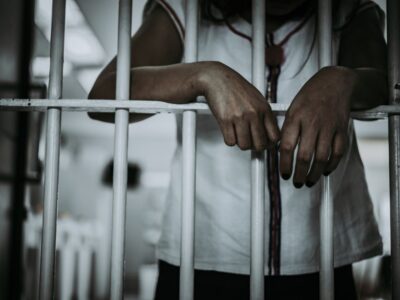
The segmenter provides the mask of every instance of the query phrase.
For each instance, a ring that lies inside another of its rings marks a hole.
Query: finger
[[[232,123],[230,122],[226,122],[221,125],[221,129],[223,134],[224,140],[226,145],[230,146],[234,146],[237,143],[235,133],[234,127]]]
[[[267,113],[264,116],[264,124],[267,135],[268,148],[270,148],[276,145],[280,138],[280,131],[278,126],[276,117],[273,114],[270,109],[269,109]]]
[[[299,188],[303,186],[306,180],[307,175],[310,168],[312,158],[315,151],[317,135],[314,128],[306,128],[302,125],[298,150],[297,154],[295,170],[293,178],[294,187]]]
[[[299,136],[300,130],[300,122],[289,121],[286,119],[283,126],[281,134],[281,141],[279,149],[280,155],[280,170],[282,178],[286,180],[289,179],[292,173],[293,154],[296,147]]]
[[[335,170],[340,162],[340,161],[344,154],[347,140],[345,135],[341,133],[336,133],[335,138],[334,136],[332,148],[328,162],[324,172],[324,175],[328,175]]]
[[[250,126],[253,146],[256,151],[262,151],[266,149],[267,145],[267,134],[262,122],[263,117],[261,118],[257,118],[251,122]]]
[[[313,186],[319,179],[324,171],[326,167],[328,160],[330,152],[332,141],[332,134],[326,131],[324,132],[320,132],[318,136],[316,150],[313,161],[312,166],[306,180],[306,185],[309,187]]]
[[[250,129],[250,124],[245,121],[238,121],[234,123],[234,125],[238,147],[242,150],[248,150],[252,147],[252,143]]]

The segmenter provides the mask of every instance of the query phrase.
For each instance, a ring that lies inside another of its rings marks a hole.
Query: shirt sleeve
[[[160,6],[164,8],[164,9],[170,17],[174,24],[179,34],[183,44],[184,43],[185,27],[185,1],[183,0],[156,0],[156,1]]]
[[[339,31],[346,27],[356,15],[367,9],[375,9],[379,15],[381,21],[382,29],[384,26],[384,13],[380,7],[373,1],[369,0],[334,0],[333,24],[333,30]]]

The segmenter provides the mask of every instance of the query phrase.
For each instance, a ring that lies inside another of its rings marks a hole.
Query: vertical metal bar
[[[59,168],[59,157],[61,118],[61,110],[57,108],[52,108],[47,111],[46,143],[45,162],[44,201],[43,230],[41,252],[40,272],[39,295],[39,299],[44,300],[52,299],[54,295],[54,267],[55,253],[57,209],[58,184]],[[51,99],[60,99],[62,94],[63,65],[65,24],[65,0],[53,0],[52,17],[50,76],[48,97]]]
[[[123,299],[124,267],[125,228],[127,185],[127,164],[128,142],[129,111],[125,109],[117,109],[115,115],[114,161],[113,180],[113,198],[112,239],[111,268],[111,300],[119,300]],[[130,96],[130,79],[131,57],[131,29],[132,7],[132,0],[119,0],[119,7],[118,44],[117,68],[116,89],[116,101],[128,101]]]
[[[23,264],[24,256],[23,249],[24,225],[26,210],[24,203],[25,201],[27,186],[27,174],[26,170],[30,161],[28,157],[30,143],[30,122],[32,114],[25,112],[20,112],[16,114],[16,136],[13,154],[13,169],[15,170],[11,186],[12,187],[11,198],[10,239],[8,264],[9,278],[10,283],[7,289],[2,289],[6,293],[8,290],[8,295],[4,294],[5,298],[13,299],[17,299],[21,298],[23,290]],[[15,84],[16,97],[20,98],[29,97],[31,84],[30,79],[30,64],[32,56],[34,13],[35,3],[32,1],[13,1],[15,5],[9,5],[7,10],[8,18],[17,24],[21,24],[20,28],[13,26],[15,35],[8,31],[4,34],[10,34],[12,38],[19,41],[17,50],[17,54],[14,55],[17,69],[17,76]],[[13,9],[17,9],[13,14]]]
[[[330,187],[330,178],[325,176],[322,180],[322,190],[320,210],[320,299],[325,300],[334,300],[334,273],[333,240],[333,218],[334,210]],[[319,0],[318,11],[318,29],[319,63],[319,67],[322,68],[333,64],[332,41],[332,0]]]
[[[185,111],[183,114],[182,131],[182,191],[181,224],[181,246],[180,269],[180,300],[191,300],[194,296],[194,245],[195,223],[195,184],[196,162],[196,119],[197,115],[195,111]],[[198,0],[187,0],[185,9],[186,25],[184,60],[186,63],[195,62],[197,59],[198,33]]]
[[[399,180],[400,176],[400,115],[389,116],[389,149],[390,189],[390,200],[391,222],[391,241],[392,275],[392,299],[396,300],[400,299],[400,209],[400,184]],[[387,28],[388,50],[388,66],[389,100],[391,105],[400,105],[400,15],[400,2],[397,0],[387,0]]]
[[[251,249],[250,278],[250,298],[253,300],[259,300],[264,299],[264,234],[265,194],[265,151],[259,152],[252,151],[251,156]],[[266,88],[265,77],[265,0],[252,0],[252,84],[264,95]]]

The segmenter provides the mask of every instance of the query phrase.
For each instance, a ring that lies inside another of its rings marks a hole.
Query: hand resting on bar
[[[318,72],[306,83],[292,102],[280,134],[271,110],[264,97],[247,81],[241,75],[219,62],[203,62],[182,64],[183,45],[175,26],[163,9],[156,5],[132,39],[131,99],[156,100],[179,104],[194,101],[197,96],[205,96],[212,111],[218,122],[226,144],[230,146],[237,145],[242,149],[263,150],[273,146],[281,137],[280,152],[280,171],[283,179],[289,179],[294,171],[293,182],[296,187],[313,186],[323,174],[328,174],[336,168],[346,148],[346,133],[350,111],[371,108],[386,102],[386,47],[378,18],[373,10],[366,10],[358,14],[342,32],[339,55],[339,67],[327,67]],[[116,59],[115,57],[99,76],[89,95],[89,99],[115,99]],[[92,118],[113,123],[114,114],[88,113]],[[131,122],[143,120],[150,115],[131,114]],[[297,148],[297,157],[293,158]]]
[[[339,66],[326,67],[317,72],[301,89],[289,107],[281,133],[280,154],[280,171],[283,179],[289,179],[293,172],[293,184],[299,188],[305,184],[310,187],[318,181],[322,174],[329,175],[338,165],[346,149],[347,131],[350,111],[368,109],[387,103],[387,75],[386,47],[376,10],[366,10],[356,15],[342,32],[339,51]],[[297,155],[294,165],[294,153],[297,148]]]
[[[182,56],[182,45],[178,34],[172,22],[163,9],[156,7],[146,19],[141,28],[132,39],[131,99],[151,100],[155,99],[178,104],[194,101],[197,96],[205,96],[210,107],[220,126],[226,144],[230,146],[238,145],[243,150],[252,149],[260,151],[276,144],[279,138],[279,132],[275,118],[268,103],[259,91],[239,74],[230,68],[218,62],[204,62],[185,64],[179,63]],[[115,59],[102,71],[89,95],[89,99],[115,99],[116,64]],[[88,113],[92,118],[104,121],[113,122],[114,114]],[[148,117],[148,115],[131,115],[131,122],[138,121]]]

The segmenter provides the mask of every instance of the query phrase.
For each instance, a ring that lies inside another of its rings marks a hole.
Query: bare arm
[[[163,66],[154,66],[134,67],[131,71],[131,98],[143,100],[159,100],[167,102],[179,104],[189,102],[195,100],[196,96],[204,95],[204,90],[200,83],[201,76],[206,70],[211,68],[212,62],[204,62],[202,63],[178,64]],[[115,99],[116,72],[112,71],[104,74],[99,77],[89,95],[89,99]],[[104,121],[113,122],[114,118],[113,114],[96,114],[89,114],[92,118]],[[132,114],[130,118],[132,122],[138,121],[148,117],[150,115],[138,114],[134,115]]]
[[[388,95],[387,94],[387,50],[377,11],[373,9],[367,9],[359,14],[342,32],[341,41],[339,52],[339,65],[347,68],[354,74],[354,87],[352,92],[351,107],[352,110],[361,110],[371,108],[380,105],[387,104]]]
[[[174,25],[165,11],[161,7],[156,6],[144,22],[132,39],[131,76],[131,93],[130,98],[135,99],[156,99],[168,101],[172,99],[179,103],[179,100],[186,101],[193,99],[199,92],[194,84],[194,78],[197,72],[196,66],[179,65],[182,55],[182,44],[178,33]],[[116,73],[116,57],[104,68],[95,83],[89,95],[89,99],[115,99]],[[91,113],[91,117],[99,120],[113,122],[114,114],[105,114]],[[144,114],[140,116],[132,116],[131,119],[142,119],[146,117]]]
[[[339,66],[327,67],[316,73],[302,88],[294,99],[287,113],[281,134],[282,138],[280,146],[280,171],[284,179],[289,179],[293,173],[293,182],[296,187],[311,186],[315,184],[323,174],[327,175],[336,169],[346,149],[349,116],[351,110],[365,109],[386,103],[387,96],[386,69],[386,47],[380,27],[378,17],[374,9],[368,9],[355,16],[342,34],[339,56]],[[296,147],[298,147],[297,157],[293,158]]]
[[[202,62],[187,64],[180,64],[183,50],[179,35],[172,21],[164,10],[160,6],[156,6],[132,39],[131,99],[150,100],[159,100],[172,103],[182,103],[192,101],[199,95],[204,95],[219,125],[226,143],[230,146],[237,145],[244,150],[250,149],[263,150],[277,142],[279,136],[279,132],[276,121],[266,100],[259,91],[235,71],[219,62]],[[115,99],[116,64],[114,59],[101,73],[89,95],[89,99]],[[114,114],[88,114],[95,119],[110,122],[114,122]],[[149,115],[131,115],[131,122],[142,120]]]

